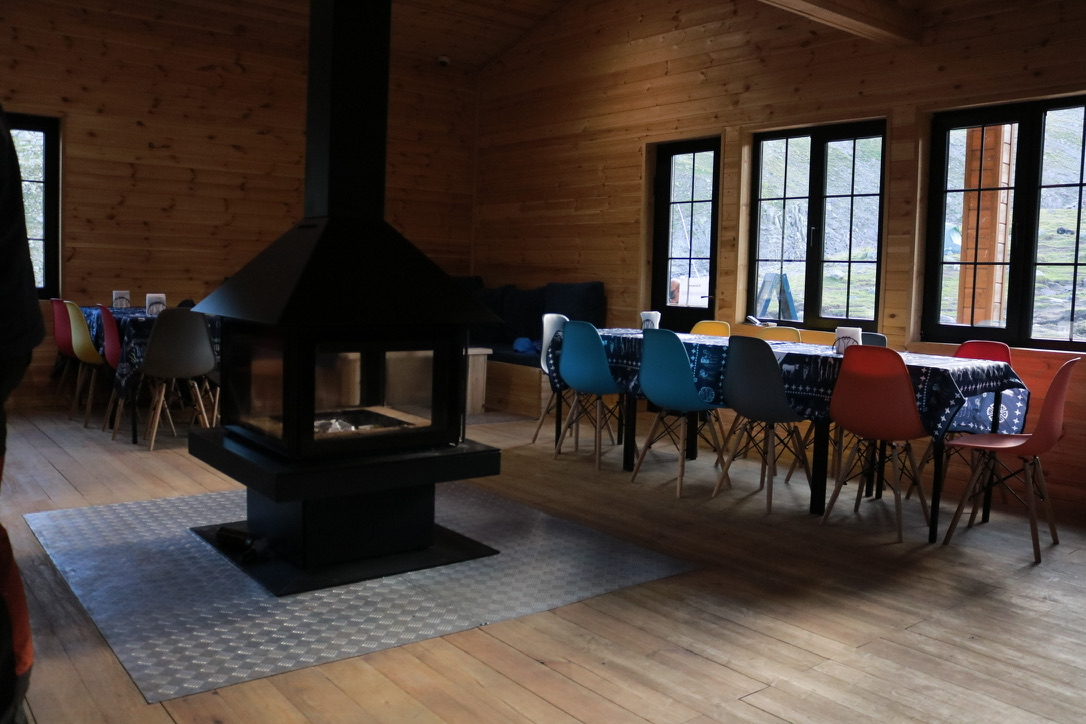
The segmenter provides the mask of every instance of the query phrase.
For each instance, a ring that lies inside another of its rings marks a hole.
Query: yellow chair
[[[836,341],[836,333],[831,331],[803,329],[800,332],[801,341],[804,343],[828,346],[834,345]]]
[[[70,420],[77,409],[82,391],[86,388],[87,394],[83,427],[87,426],[92,405],[97,379],[98,369],[106,365],[106,361],[93,344],[86,320],[79,306],[70,301],[64,301],[71,327],[72,347],[79,365],[75,394],[69,416]],[[87,384],[87,370],[90,369],[89,384]]]
[[[768,341],[781,341],[800,342],[801,338],[800,329],[786,326],[768,326],[766,327],[759,327],[757,336]]]
[[[726,337],[730,337],[731,333],[731,328],[729,323],[725,321],[713,320],[701,320],[695,324],[691,330],[691,334],[696,334]]]

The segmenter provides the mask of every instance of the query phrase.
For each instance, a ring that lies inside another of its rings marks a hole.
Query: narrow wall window
[[[659,145],[656,150],[656,174],[654,182],[654,240],[651,302],[653,309],[661,312],[661,326],[680,331],[689,330],[696,321],[714,317],[718,204],[719,200],[718,173],[720,138],[702,140]]]
[[[885,123],[879,121],[758,134],[755,139],[752,203],[751,277],[749,286],[748,311],[759,319],[786,322],[812,328],[831,328],[844,322],[874,330],[877,313],[880,272]]]
[[[60,168],[59,119],[8,113],[7,117],[19,160],[21,174],[27,229],[36,284],[41,298],[56,297],[59,293],[59,180]]]
[[[997,339],[1018,346],[1083,349],[1086,344],[1086,235],[1083,194],[1086,183],[1086,99],[1081,97],[938,114],[933,118],[931,177],[923,335],[925,340],[958,342],[973,338]]]

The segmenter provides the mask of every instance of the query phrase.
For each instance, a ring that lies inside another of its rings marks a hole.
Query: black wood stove
[[[329,586],[489,554],[495,551],[434,525],[435,483],[498,474],[500,451],[464,438],[467,332],[471,324],[495,321],[488,311],[383,219],[390,3],[313,0],[311,7],[305,218],[198,304],[196,310],[222,316],[222,427],[190,433],[190,452],[247,486],[247,519],[197,530],[277,595]]]

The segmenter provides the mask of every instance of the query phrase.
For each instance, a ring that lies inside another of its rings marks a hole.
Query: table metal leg
[[[825,509],[830,435],[829,431],[830,423],[828,419],[819,421],[813,421],[814,431],[812,454],[810,488],[811,496],[809,506],[809,512],[814,515],[823,515]]]
[[[637,400],[636,396],[631,394],[623,394],[621,402],[624,420],[621,432],[623,443],[623,470],[632,471],[637,457],[636,434]]]
[[[945,440],[941,437],[935,437],[932,442],[933,452],[934,472],[930,503],[929,534],[928,539],[930,544],[936,542],[938,530],[938,518],[941,496],[945,473]]]

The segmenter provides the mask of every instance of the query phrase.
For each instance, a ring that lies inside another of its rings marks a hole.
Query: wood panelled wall
[[[710,136],[722,137],[723,173],[717,317],[733,321],[745,316],[749,163],[752,133],[764,130],[872,118],[888,119],[888,161],[885,271],[880,326],[899,350],[917,339],[923,253],[925,170],[930,113],[946,109],[1086,91],[1086,3],[1004,0],[929,0],[923,3],[925,23],[920,47],[893,47],[854,37],[753,0],[698,0],[673,4],[647,0],[583,0],[568,3],[481,74],[476,269],[491,282],[532,286],[554,279],[605,279],[612,325],[629,326],[647,302],[650,214],[646,189],[654,143]],[[1075,377],[1067,439],[1049,462],[1050,477],[1075,496],[1086,458],[1086,363]],[[1017,352],[1021,374],[1040,397],[1063,355]],[[924,348],[949,353],[945,345]]]
[[[289,0],[195,0],[183,3],[154,0],[6,0],[0,4],[0,98],[7,110],[62,118],[63,141],[62,296],[85,305],[109,300],[112,289],[129,289],[137,300],[148,292],[165,292],[168,300],[199,299],[300,219],[303,212],[304,144],[308,3]],[[476,94],[475,80],[465,70],[402,57],[394,52],[389,131],[387,219],[453,274],[469,273]],[[38,350],[28,381],[16,396],[23,402],[52,400],[49,376],[55,349],[50,340]]]
[[[453,274],[480,273],[493,285],[603,279],[607,284],[611,325],[629,324],[647,300],[649,207],[646,185],[655,143],[707,136],[722,137],[723,171],[717,316],[733,320],[745,315],[748,166],[752,133],[775,128],[883,117],[889,126],[886,268],[880,325],[899,349],[917,341],[928,120],[935,110],[1086,91],[1086,3],[1051,0],[925,0],[923,44],[900,48],[857,38],[754,0],[571,0],[479,71],[399,53],[394,19],[387,216],[391,222]],[[199,298],[294,223],[302,212],[307,3],[290,0],[5,0],[0,6],[0,99],[9,110],[55,116],[64,122],[63,295],[81,303],[101,302],[113,288],[166,293],[170,299]],[[1052,477],[1071,489],[1086,461],[1086,368],[1076,376],[1068,439],[1049,463]],[[41,347],[21,401],[54,400],[49,375],[54,346]],[[1021,351],[1021,374],[1040,391],[1062,355]]]

